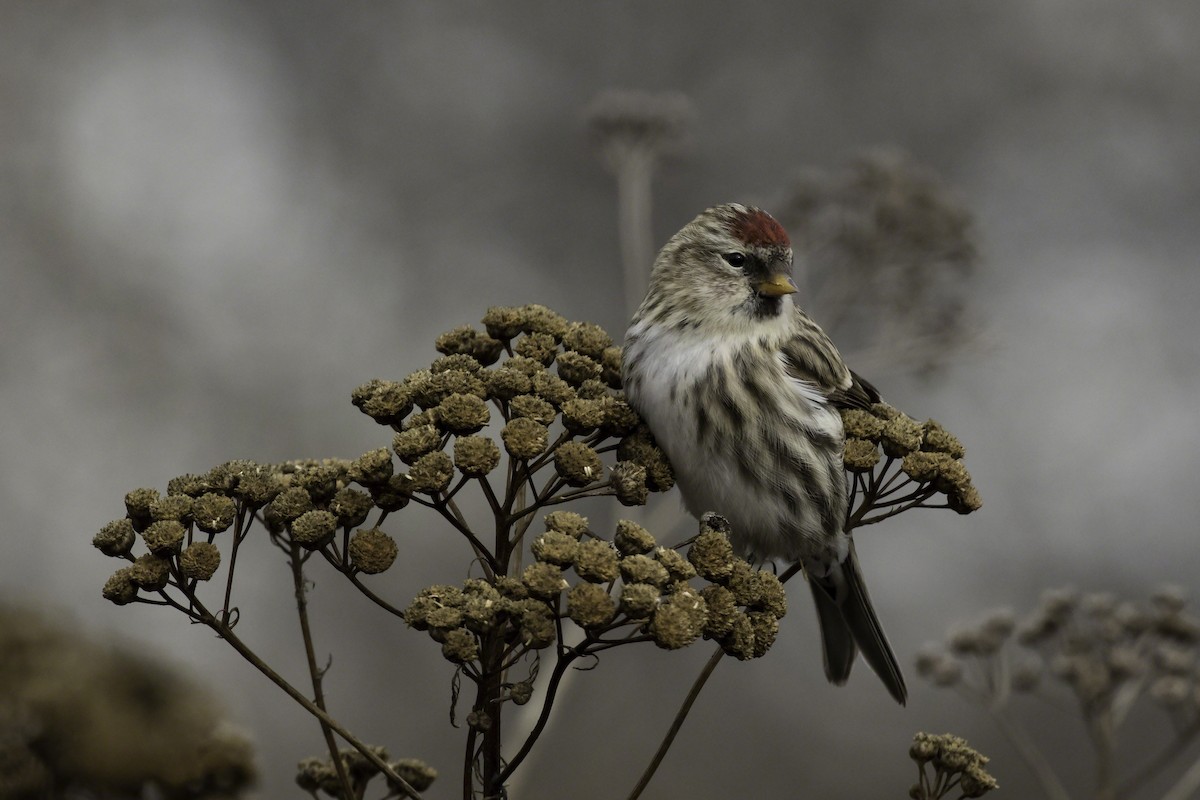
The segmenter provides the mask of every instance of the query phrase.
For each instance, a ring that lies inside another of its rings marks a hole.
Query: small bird
[[[880,399],[877,390],[850,370],[824,331],[793,301],[792,248],[784,228],[763,209],[727,203],[704,211],[668,241],[655,260],[647,295],[632,320],[624,341],[623,380],[625,393],[671,461],[686,507],[695,517],[712,510],[729,519],[735,548],[752,560],[778,558],[801,562],[814,598],[823,642],[824,669],[831,683],[844,684],[859,650],[896,700],[904,705],[907,692],[901,671],[871,603],[849,534],[844,529],[848,500],[842,458],[844,435],[839,407],[866,408]]]

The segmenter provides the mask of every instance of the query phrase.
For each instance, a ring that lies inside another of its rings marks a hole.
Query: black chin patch
[[[783,296],[778,296],[772,297],[754,293],[751,297],[748,303],[752,315],[756,318],[767,318],[779,316],[782,311],[783,300]]]

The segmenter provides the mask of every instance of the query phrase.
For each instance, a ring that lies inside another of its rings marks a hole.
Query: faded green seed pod
[[[643,505],[648,501],[647,472],[641,465],[626,461],[620,461],[614,467],[610,476],[610,483],[619,502],[626,506],[638,506]]]
[[[696,568],[674,549],[663,547],[659,547],[654,550],[654,558],[666,568],[671,580],[676,581],[686,581],[697,576]]]
[[[520,459],[529,459],[537,457],[547,450],[549,438],[549,432],[546,426],[526,418],[518,418],[510,421],[502,430],[501,437],[510,456]]]
[[[538,362],[546,367],[554,361],[557,351],[558,343],[554,337],[544,333],[531,333],[520,338],[513,347],[514,351],[519,355]]]
[[[398,547],[393,538],[378,528],[359,529],[351,538],[348,545],[348,551],[353,567],[366,574],[379,574],[392,566],[398,554]]]
[[[595,360],[579,352],[569,350],[561,354],[557,360],[557,371],[560,378],[573,387],[581,386],[585,381],[599,379],[602,373],[601,365]]]
[[[219,567],[221,560],[220,552],[216,546],[208,542],[194,542],[183,550],[180,559],[180,568],[183,575],[186,579],[204,581],[210,580]]]
[[[136,534],[131,520],[127,518],[113,521],[104,526],[93,538],[92,542],[94,546],[107,556],[118,557],[123,556],[130,552],[136,538]]]
[[[409,488],[413,492],[436,493],[446,488],[453,476],[453,462],[449,455],[440,451],[435,451],[419,458],[409,472]]]
[[[631,555],[620,559],[620,570],[623,580],[627,583],[648,583],[662,588],[669,581],[670,577],[665,567],[651,557],[644,555]]]
[[[544,522],[548,530],[554,530],[568,535],[578,540],[588,531],[588,519],[575,512],[563,511],[553,511],[544,516]]]
[[[556,471],[571,487],[584,487],[601,479],[604,475],[603,465],[598,455],[593,448],[581,442],[568,442],[559,446],[554,452],[554,462]]]
[[[892,457],[900,458],[920,448],[923,436],[923,429],[921,424],[901,413],[885,424],[881,436],[881,443],[885,453]]]
[[[178,552],[185,537],[185,528],[181,523],[175,520],[162,520],[151,523],[142,533],[143,539],[148,549],[155,555],[161,555],[165,557]]]
[[[843,456],[844,466],[846,470],[857,473],[864,473],[869,472],[880,462],[880,454],[878,446],[874,443],[865,439],[850,438],[845,441]]]
[[[322,510],[311,510],[297,517],[290,525],[290,531],[293,541],[307,549],[315,550],[325,546],[333,539],[337,529],[337,517],[330,512]]]
[[[124,605],[134,602],[137,596],[137,588],[132,581],[131,577],[133,571],[131,567],[125,567],[116,571],[105,583],[102,592],[104,598],[118,605]]]
[[[573,587],[568,594],[567,603],[567,614],[577,624],[584,628],[597,628],[608,624],[615,617],[616,611],[613,601],[609,594],[597,584],[584,582]]]
[[[436,409],[440,428],[458,435],[463,435],[475,433],[487,425],[490,420],[490,413],[485,401],[475,394],[462,394],[454,393],[445,398]]]
[[[463,474],[469,477],[481,477],[486,475],[498,466],[501,454],[497,445],[490,438],[475,436],[457,437],[454,446],[454,465]]]
[[[850,438],[864,439],[873,443],[878,443],[882,436],[885,422],[869,412],[859,409],[842,409],[841,414],[845,437]]]
[[[385,483],[393,475],[393,464],[390,452],[385,448],[380,448],[363,454],[353,461],[349,468],[347,477],[351,480],[366,486]]]
[[[456,628],[446,633],[442,646],[442,652],[444,657],[453,663],[466,663],[476,660],[479,654],[478,643],[474,634],[464,628]]]
[[[707,638],[719,640],[729,634],[740,613],[738,610],[732,594],[727,588],[717,585],[710,585],[703,588],[700,593],[706,603],[708,613],[703,631],[703,635]]]
[[[503,342],[510,340],[522,332],[525,326],[525,313],[523,309],[503,306],[495,306],[488,308],[482,320],[488,335]]]
[[[658,605],[661,593],[659,588],[650,584],[640,583],[625,583],[622,588],[620,598],[620,611],[631,619],[647,619],[654,611]]]
[[[549,403],[535,395],[525,394],[513,398],[508,405],[511,417],[522,417],[531,419],[543,425],[549,425],[554,421],[557,415],[556,409]]]
[[[231,526],[236,518],[236,505],[233,500],[223,495],[215,493],[206,493],[199,496],[194,502],[192,512],[196,527],[207,533],[216,533],[225,531]]]
[[[565,350],[574,351],[596,360],[601,359],[605,351],[613,345],[612,338],[599,325],[585,322],[574,322],[569,325],[562,339],[562,343]]]
[[[553,564],[540,562],[527,566],[522,575],[522,582],[532,596],[545,600],[554,600],[568,585],[567,581],[563,579],[561,569]]]
[[[563,426],[574,435],[586,435],[596,430],[603,424],[605,417],[605,406],[600,400],[577,399],[570,400],[563,404],[562,411]]]
[[[579,542],[571,536],[549,529],[547,532],[535,538],[531,544],[531,552],[536,560],[556,565],[564,568],[572,565],[578,552]]]
[[[159,591],[167,586],[170,576],[170,561],[153,554],[143,554],[132,564],[129,576],[132,583],[139,588],[149,591]]]
[[[619,520],[617,524],[614,543],[618,550],[624,555],[636,555],[649,553],[655,548],[656,542],[653,536],[643,527],[637,523],[629,520]]]
[[[412,465],[422,456],[439,449],[442,444],[442,435],[435,425],[421,425],[409,428],[396,434],[393,439],[393,449],[398,457],[406,464]]]
[[[575,559],[574,567],[577,574],[586,581],[598,583],[605,583],[615,580],[620,573],[617,553],[608,542],[598,539],[590,539],[580,543]]]

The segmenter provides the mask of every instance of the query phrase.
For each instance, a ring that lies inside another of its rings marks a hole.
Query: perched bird
[[[750,559],[779,558],[802,562],[814,598],[823,641],[824,667],[830,682],[844,684],[859,650],[898,702],[906,702],[905,681],[869,598],[850,537],[844,529],[848,500],[842,457],[844,436],[839,407],[867,407],[880,399],[877,391],[848,368],[826,333],[793,301],[792,250],[784,228],[764,210],[728,203],[704,211],[669,240],[655,261],[647,294],[630,325],[624,342],[623,379],[626,395],[672,463],[686,507],[696,517],[713,510],[730,520],[734,545]]]

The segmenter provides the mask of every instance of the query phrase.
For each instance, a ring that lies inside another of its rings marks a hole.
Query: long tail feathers
[[[880,678],[891,695],[902,705],[906,703],[907,689],[898,662],[883,631],[868,594],[852,543],[848,558],[823,577],[809,577],[822,635],[825,672],[831,682],[841,685],[848,679],[856,651],[861,650],[865,660]]]

